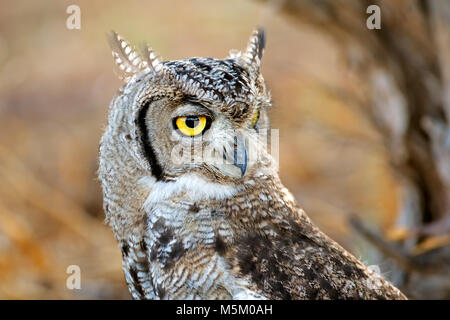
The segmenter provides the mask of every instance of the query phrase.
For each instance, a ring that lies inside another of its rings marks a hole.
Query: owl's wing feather
[[[233,254],[229,255],[231,264],[235,266],[241,276],[248,277],[261,293],[271,299],[405,299],[404,295],[396,288],[380,276],[370,270],[349,253],[315,227],[305,215],[299,221],[291,220],[272,223],[272,231],[270,235],[253,232],[247,233],[239,238],[234,247]]]

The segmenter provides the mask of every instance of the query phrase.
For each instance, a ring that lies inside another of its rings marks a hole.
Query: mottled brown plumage
[[[111,103],[108,125],[101,140],[99,176],[102,182],[105,213],[122,250],[124,274],[132,296],[137,299],[401,299],[405,298],[394,286],[373,272],[315,227],[279,179],[275,162],[267,151],[261,133],[269,129],[267,110],[270,106],[270,97],[260,73],[260,61],[264,47],[264,33],[255,30],[245,51],[231,53],[227,59],[197,58],[177,61],[161,62],[150,48],[141,57],[119,36],[112,34],[113,54],[126,83]],[[179,117],[191,119],[198,126],[200,117],[205,117],[206,124],[200,135],[193,137],[183,135],[178,123]],[[188,158],[176,158],[187,153]],[[198,150],[200,158],[193,156]]]

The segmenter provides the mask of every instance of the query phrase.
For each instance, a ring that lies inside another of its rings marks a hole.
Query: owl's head
[[[140,54],[121,37],[115,33],[111,33],[110,40],[113,56],[126,83],[112,101],[107,129],[102,140],[101,153],[118,158],[124,167],[132,162],[139,173],[150,176],[157,181],[175,181],[185,174],[199,175],[203,180],[231,184],[239,184],[242,180],[268,166],[272,160],[266,151],[268,124],[267,109],[270,105],[270,98],[260,72],[260,63],[265,45],[265,38],[263,30],[256,30],[252,34],[246,49],[242,51],[232,51],[226,59],[198,58],[163,62],[147,45]]]

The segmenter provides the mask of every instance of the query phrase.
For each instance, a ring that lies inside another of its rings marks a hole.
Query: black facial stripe
[[[138,115],[138,126],[141,132],[141,140],[144,151],[144,155],[149,163],[151,167],[152,174],[155,178],[158,181],[162,180],[164,176],[163,170],[160,164],[157,159],[155,152],[151,144],[149,137],[148,130],[146,122],[146,115],[149,107],[152,100],[147,100],[144,104]]]

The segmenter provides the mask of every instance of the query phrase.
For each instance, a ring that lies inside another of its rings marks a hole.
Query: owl
[[[99,176],[102,186],[106,220],[112,229],[120,247],[124,274],[132,297],[136,299],[406,299],[398,289],[368,268],[317,228],[279,180],[277,163],[268,151],[267,143],[269,128],[268,112],[272,101],[259,69],[265,45],[265,35],[262,29],[253,31],[245,51],[231,51],[226,59],[204,58],[164,61],[146,45],[140,53],[113,31],[110,36],[112,53],[125,84],[117,93],[110,104],[108,123],[100,142]]]

